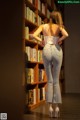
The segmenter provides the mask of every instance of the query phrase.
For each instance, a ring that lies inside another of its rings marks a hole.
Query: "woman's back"
[[[56,44],[57,43],[59,38],[59,34],[60,30],[58,25],[54,24],[45,24],[43,25],[43,29],[44,41],[46,45],[47,43],[50,44]]]
[[[43,35],[46,36],[59,36],[60,28],[57,24],[44,24],[43,27]]]

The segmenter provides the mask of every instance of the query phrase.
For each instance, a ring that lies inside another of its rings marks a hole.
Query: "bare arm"
[[[43,40],[39,37],[38,36],[42,31],[42,26],[44,25],[40,25],[38,29],[32,34],[31,33],[30,37],[35,39],[39,41],[41,41]]]
[[[63,40],[69,36],[67,32],[64,28],[61,27],[60,30],[62,34],[62,35],[59,39],[58,43],[61,44]]]

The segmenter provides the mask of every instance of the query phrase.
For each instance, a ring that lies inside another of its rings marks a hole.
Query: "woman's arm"
[[[35,39],[39,41],[41,41],[43,40],[39,37],[38,36],[42,31],[42,29],[43,25],[40,25],[38,29],[32,34],[31,33],[30,37]]]
[[[62,35],[59,39],[58,43],[61,44],[63,40],[69,36],[67,32],[64,28],[61,27],[60,30]]]

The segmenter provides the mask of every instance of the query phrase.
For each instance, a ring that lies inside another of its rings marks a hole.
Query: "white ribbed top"
[[[55,44],[53,45],[57,44],[59,37],[57,36],[44,36],[44,40],[45,44]]]

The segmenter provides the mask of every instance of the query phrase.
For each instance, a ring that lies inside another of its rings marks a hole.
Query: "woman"
[[[59,117],[59,106],[57,106],[61,103],[62,103],[60,88],[59,83],[59,76],[62,63],[63,53],[61,48],[60,45],[65,38],[68,37],[68,33],[67,32],[64,28],[62,18],[60,12],[56,11],[55,11],[51,13],[50,18],[50,19],[49,23],[40,25],[38,29],[33,33],[31,37],[34,38],[39,41],[43,41],[42,40],[38,35],[42,32],[44,36],[44,39],[45,45],[43,49],[43,60],[46,73],[48,82],[47,83],[47,95],[46,100],[49,104],[49,113],[50,117]],[[63,35],[61,36],[60,37],[60,32]]]

